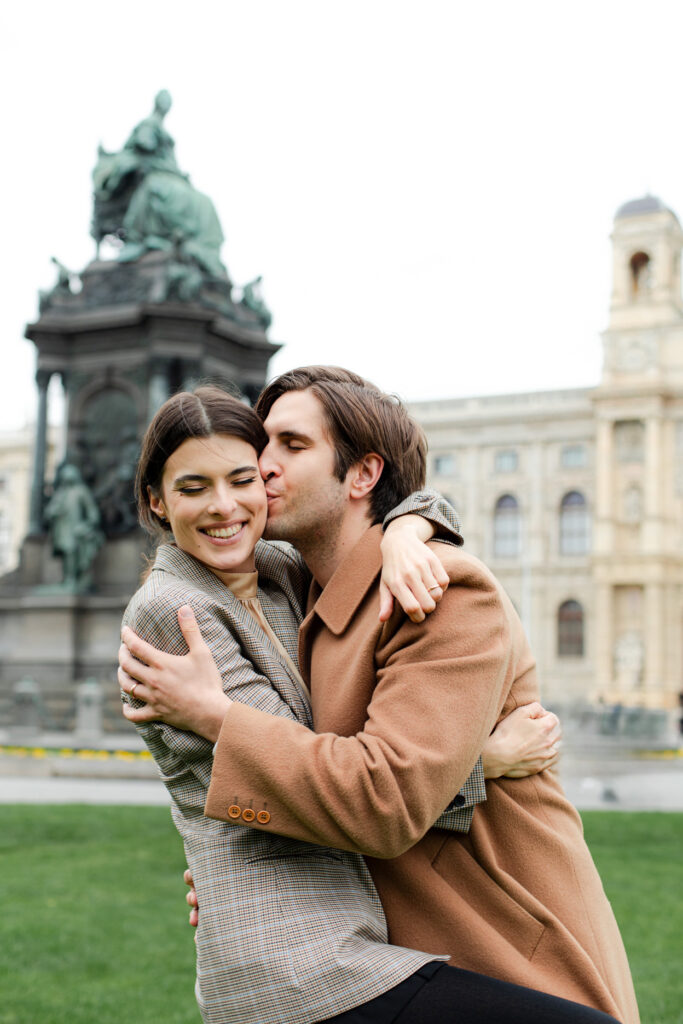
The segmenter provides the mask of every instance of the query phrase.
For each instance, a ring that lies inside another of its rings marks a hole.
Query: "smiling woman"
[[[258,454],[252,445],[238,437],[219,434],[205,439],[191,438],[183,442],[167,461],[162,476],[159,495],[149,490],[149,508],[162,521],[168,522],[178,547],[197,558],[221,578],[223,573],[250,572],[255,570],[254,549],[264,530],[267,513],[266,491],[258,469]]]

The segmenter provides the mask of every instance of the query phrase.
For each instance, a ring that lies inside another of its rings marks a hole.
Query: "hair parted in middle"
[[[253,447],[258,457],[267,444],[267,437],[261,420],[254,410],[216,385],[202,385],[190,392],[179,392],[167,400],[159,409],[152,420],[143,439],[136,477],[135,490],[140,523],[149,532],[158,534],[159,530],[170,533],[170,524],[150,510],[149,491],[159,497],[165,463],[184,441],[193,438],[207,438],[214,435],[227,435],[241,439]]]
[[[380,478],[369,496],[372,523],[381,522],[386,514],[412,493],[425,485],[427,445],[424,434],[397,397],[384,392],[358,375],[341,367],[314,365],[295,369],[279,376],[265,387],[254,408],[263,421],[277,400],[287,392],[309,390],[321,403],[328,436],[335,449],[335,476],[342,482],[352,465],[373,451],[383,457],[384,465]]]

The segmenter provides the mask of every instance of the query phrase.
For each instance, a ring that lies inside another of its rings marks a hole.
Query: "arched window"
[[[629,264],[631,275],[632,292],[634,296],[639,296],[649,291],[651,286],[651,260],[649,255],[641,250],[632,255]]]
[[[587,505],[583,494],[577,491],[570,491],[563,497],[560,509],[560,553],[564,555],[579,555],[587,553],[589,546],[589,526]]]
[[[513,557],[519,555],[520,541],[520,518],[518,502],[512,495],[507,494],[500,497],[496,503],[494,514],[494,555],[498,557]]]
[[[584,618],[583,609],[580,603],[574,600],[568,600],[561,605],[558,611],[557,626],[557,651],[559,657],[582,657],[584,653]]]

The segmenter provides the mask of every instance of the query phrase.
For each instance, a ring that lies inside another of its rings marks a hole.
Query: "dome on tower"
[[[615,215],[615,219],[651,213],[666,211],[670,212],[664,203],[657,197],[647,193],[646,195],[640,198],[628,201],[620,206]]]

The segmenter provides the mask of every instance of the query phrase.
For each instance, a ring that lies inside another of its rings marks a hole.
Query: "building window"
[[[561,464],[563,468],[581,468],[587,466],[587,454],[585,445],[568,445],[563,447],[561,451]]]
[[[518,502],[512,495],[507,494],[500,497],[496,503],[494,514],[494,555],[498,557],[514,557],[519,554],[520,542],[520,516]]]
[[[496,452],[494,460],[494,464],[495,472],[500,473],[504,473],[515,472],[518,467],[518,454],[516,450],[512,449],[507,449]]]
[[[620,462],[642,463],[644,461],[645,431],[644,422],[637,420],[617,421],[614,426],[616,454]]]
[[[558,611],[557,626],[557,649],[559,657],[582,657],[584,653],[584,618],[583,609],[580,603],[574,600],[568,600],[561,605]]]
[[[560,509],[560,553],[564,555],[578,555],[587,554],[589,546],[589,532],[588,511],[586,501],[583,495],[577,491],[571,491],[563,497]]]
[[[633,254],[629,262],[631,276],[632,294],[635,296],[640,296],[650,291],[652,279],[651,268],[651,260],[649,255],[642,250]]]
[[[455,473],[456,464],[454,455],[449,454],[435,456],[433,464],[434,472],[435,474],[443,476],[449,476]]]
[[[636,484],[631,484],[624,492],[622,499],[622,518],[624,522],[635,526],[643,520],[643,493],[641,488]]]

